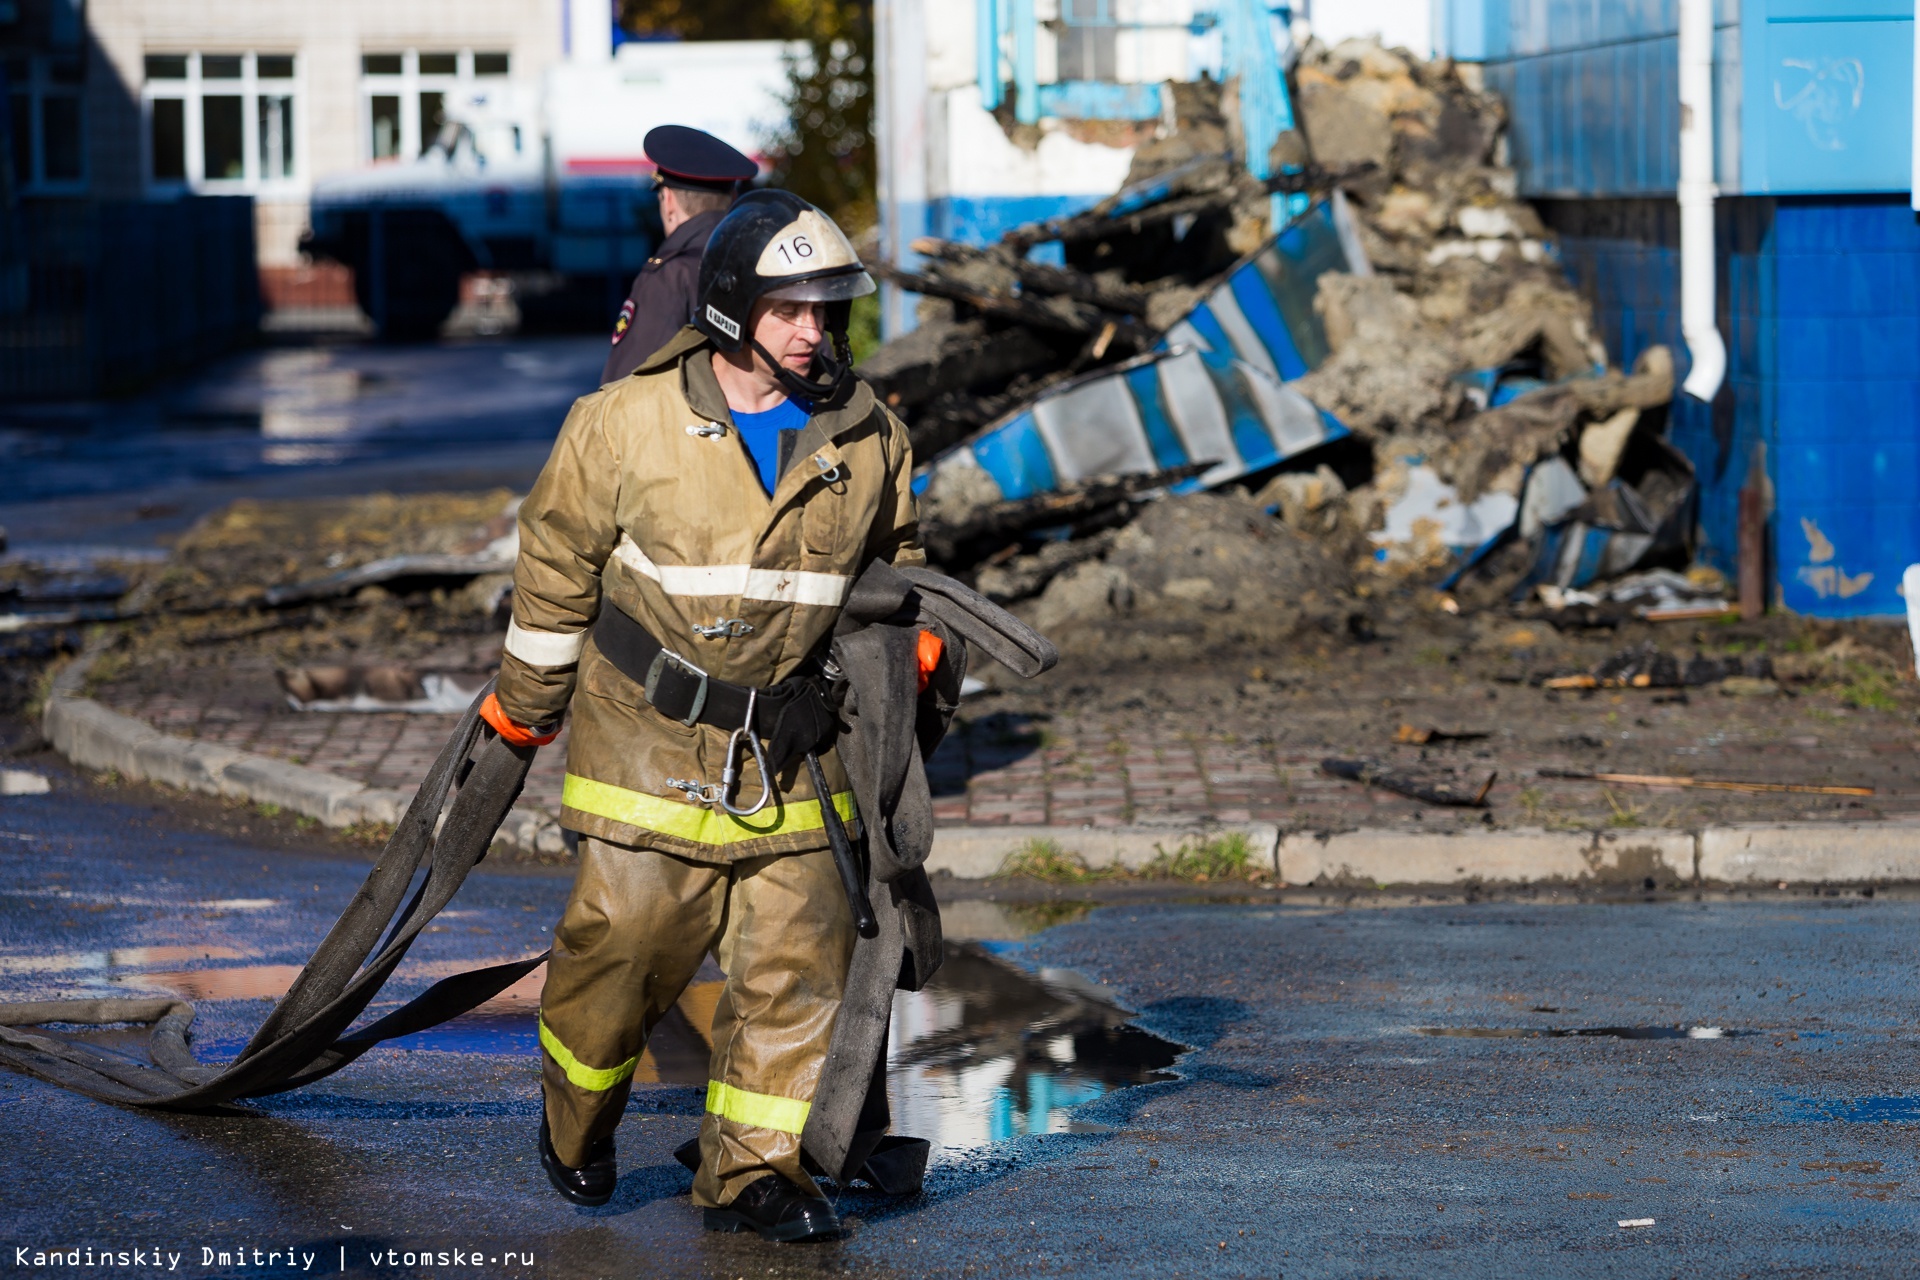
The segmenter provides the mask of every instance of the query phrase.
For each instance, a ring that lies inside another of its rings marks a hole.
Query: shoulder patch
[[[624,303],[619,314],[611,338],[612,345],[618,345],[631,326],[635,313],[635,302],[630,296]]]

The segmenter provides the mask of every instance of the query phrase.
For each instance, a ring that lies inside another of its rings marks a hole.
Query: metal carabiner
[[[743,725],[729,736],[724,760],[722,778],[719,790],[719,802],[725,811],[734,817],[750,817],[764,809],[771,798],[771,774],[763,749],[752,729],[758,689],[750,689],[748,705]],[[737,807],[730,798],[739,780],[740,771],[736,764],[738,745],[743,736],[746,740],[761,775],[762,795],[751,808]]]

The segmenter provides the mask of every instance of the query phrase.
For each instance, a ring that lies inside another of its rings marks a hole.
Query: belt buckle
[[[648,703],[670,715],[674,713],[669,709],[659,707],[658,697],[662,677],[668,673],[667,663],[671,662],[676,667],[697,677],[697,683],[689,708],[683,716],[674,716],[689,728],[698,722],[707,700],[709,689],[709,678],[707,673],[678,654],[663,647],[650,664],[643,688]]]

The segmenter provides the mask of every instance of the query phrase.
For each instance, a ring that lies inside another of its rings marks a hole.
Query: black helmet
[[[783,189],[762,189],[743,194],[711,233],[702,258],[695,325],[723,352],[736,352],[750,344],[771,366],[789,395],[820,402],[831,401],[845,384],[852,365],[846,337],[852,299],[874,292],[874,284],[844,233],[822,211]],[[830,340],[815,359],[821,379],[812,381],[788,370],[755,342],[747,330],[754,304],[763,297],[826,303],[826,327]]]

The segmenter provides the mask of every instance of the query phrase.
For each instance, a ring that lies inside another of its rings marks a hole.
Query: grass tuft
[[[1039,838],[1029,840],[1009,855],[993,878],[1025,877],[1051,883],[1083,883],[1106,877],[1111,873],[1090,868],[1082,855],[1062,849],[1055,840]]]
[[[1895,711],[1899,709],[1899,702],[1895,695],[1893,678],[1884,670],[1862,663],[1848,663],[1848,679],[1834,690],[1836,694],[1845,704],[1862,710]]]
[[[1199,883],[1225,879],[1256,879],[1266,874],[1266,870],[1252,865],[1253,851],[1245,834],[1236,832],[1185,843],[1170,852],[1163,849],[1143,870],[1143,875],[1149,878],[1191,881]]]

